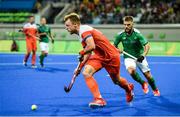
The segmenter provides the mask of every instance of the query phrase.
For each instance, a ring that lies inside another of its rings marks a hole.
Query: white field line
[[[77,62],[47,62],[44,64],[49,65],[75,65],[79,63]],[[166,64],[171,65],[177,64],[175,65],[180,64],[180,62],[147,62],[150,64],[157,64],[168,65]],[[9,66],[20,65],[24,65],[21,63],[17,63],[14,62],[10,63],[0,63],[0,66]],[[125,63],[120,63],[123,64]],[[29,64],[31,64],[30,62]]]

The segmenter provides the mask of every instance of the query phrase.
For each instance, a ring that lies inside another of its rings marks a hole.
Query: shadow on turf
[[[43,103],[39,104],[43,107],[42,111],[47,112],[50,110],[50,115],[53,116],[61,115],[72,116],[112,116],[116,115],[121,116],[125,115],[126,116],[148,116],[157,115],[162,116],[164,111],[167,116],[167,111],[171,116],[174,115],[180,115],[180,104],[176,103],[173,102],[168,99],[169,96],[165,96],[155,97],[152,95],[135,95],[135,98],[132,106],[127,105],[125,100],[125,96],[120,93],[116,94],[112,93],[107,93],[103,94],[107,102],[107,106],[103,108],[99,108],[93,109],[89,108],[88,105],[89,101],[91,101],[91,97],[87,96],[69,97],[57,97],[46,99],[43,100]],[[64,99],[66,99],[66,102],[64,102]],[[71,103],[69,102],[74,101]]]
[[[180,115],[180,104],[178,101],[177,103],[170,101],[171,100],[167,98],[169,97],[173,98],[177,97],[174,95],[168,96],[170,95],[165,95],[167,96],[153,97],[149,100],[148,101],[150,106],[153,108],[157,110],[161,110],[169,112],[172,117],[172,115],[175,116]],[[167,114],[166,115],[167,117]]]
[[[88,102],[87,104],[83,104],[79,105],[75,104],[70,104],[56,105],[52,104],[54,105],[46,105],[45,104],[44,109],[52,108],[49,110],[51,110],[51,114],[49,115],[54,116],[62,115],[71,116],[106,116],[115,115],[112,113],[118,113],[122,111],[122,110],[126,110],[130,108],[127,106],[122,105],[117,107],[113,107],[107,106],[103,108],[100,108],[92,109],[88,107]]]
[[[34,70],[41,72],[49,72],[53,73],[58,72],[68,72],[70,70],[66,69],[58,68],[50,67],[47,67],[43,68],[37,68]]]
[[[120,113],[123,111],[128,111],[129,107],[130,108],[123,99],[121,99],[117,100],[117,98],[115,99],[109,98],[105,96],[105,99],[107,99],[107,106],[103,108],[99,108],[93,109],[88,106],[89,101],[93,101],[91,99],[91,97],[87,96],[80,96],[76,97],[56,97],[48,99],[45,99],[46,104],[43,103],[37,105],[43,106],[43,110],[51,110],[51,114],[49,115],[54,116],[62,115],[71,116],[106,116],[117,115],[115,114]],[[71,101],[72,99],[76,102],[69,103],[70,99]],[[112,97],[113,95],[117,97],[117,95],[115,94],[111,94]],[[66,99],[67,103],[63,102],[64,99]],[[52,99],[54,103],[55,101],[57,102],[53,104],[52,101]],[[131,113],[128,113],[128,115],[131,115]],[[124,115],[124,113],[121,114]],[[79,102],[80,104],[77,103]],[[46,103],[51,103],[49,104]],[[81,102],[82,101],[84,102]],[[61,103],[62,102],[64,103]]]

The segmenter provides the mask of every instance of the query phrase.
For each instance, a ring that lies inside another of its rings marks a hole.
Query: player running
[[[40,43],[41,55],[39,56],[40,60],[40,63],[41,67],[44,67],[44,62],[43,62],[45,57],[47,57],[49,50],[49,46],[48,42],[49,44],[49,39],[51,39],[51,42],[54,43],[54,40],[52,36],[50,27],[46,24],[46,18],[42,17],[41,19],[41,23],[40,21],[41,25],[38,27],[38,31],[40,38]]]
[[[33,68],[37,68],[37,66],[35,64],[36,60],[36,56],[37,46],[36,42],[37,36],[36,38],[37,32],[37,27],[35,23],[34,22],[34,16],[30,16],[29,18],[29,22],[25,24],[22,30],[26,37],[26,46],[27,52],[24,58],[23,63],[24,66],[27,66],[27,62],[29,57],[32,51],[32,60],[31,64],[32,63],[31,67]]]
[[[66,30],[71,34],[76,34],[78,35],[82,45],[84,49],[79,52],[80,56],[79,60],[82,61],[81,65],[85,64],[83,75],[85,79],[87,86],[93,95],[94,99],[93,101],[89,103],[90,108],[91,107],[102,107],[106,105],[106,101],[103,99],[98,87],[98,85],[96,81],[93,76],[94,74],[104,67],[109,74],[114,84],[118,85],[126,91],[126,98],[127,102],[131,102],[133,99],[133,84],[129,84],[125,78],[121,77],[120,76],[120,69],[119,71],[120,66],[120,62],[119,53],[117,50],[101,32],[87,25],[81,25],[80,19],[78,14],[74,13],[70,13],[72,14],[67,15],[64,17],[65,25]],[[76,70],[75,72],[81,72]],[[84,62],[87,61],[86,63]]]
[[[124,55],[125,60],[124,58],[125,65],[127,70],[134,80],[141,84],[143,91],[146,95],[149,92],[148,85],[149,82],[149,84],[153,90],[154,96],[160,96],[160,93],[155,83],[155,81],[152,75],[151,74],[149,66],[145,56],[148,54],[150,47],[149,43],[148,42],[137,29],[133,28],[133,17],[129,16],[125,16],[123,20],[124,26],[124,31],[120,32],[116,38],[114,43],[115,47],[119,48],[118,47],[118,45],[121,41],[123,46],[124,51],[136,57],[137,57],[137,61],[136,61],[132,58],[126,55]],[[148,83],[143,80],[142,79],[138,73],[136,71],[136,66],[138,66],[143,73],[147,80],[148,80]]]

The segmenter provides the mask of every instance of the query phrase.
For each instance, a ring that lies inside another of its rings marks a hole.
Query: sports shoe
[[[143,92],[146,94],[149,92],[148,83],[146,82],[145,81],[142,85]]]
[[[39,57],[40,61],[39,61],[41,68],[44,68],[44,65],[42,61],[40,55]]]
[[[134,96],[133,89],[134,89],[134,85],[131,83],[130,82],[129,86],[131,90],[130,92],[126,92],[126,100],[128,103],[132,101]]]
[[[26,63],[23,59],[23,65],[26,66],[27,66],[27,61]]]
[[[106,106],[106,101],[102,98],[94,98],[94,101],[89,103],[89,107],[94,108],[102,107]]]
[[[40,63],[41,68],[44,68],[44,64],[42,63]]]
[[[37,66],[33,64],[32,63],[31,68],[33,68],[33,69],[37,68]]]
[[[156,90],[153,90],[154,97],[155,96],[160,96],[160,92],[157,88]]]

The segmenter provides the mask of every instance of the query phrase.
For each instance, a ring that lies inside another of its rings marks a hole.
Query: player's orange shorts
[[[91,56],[87,62],[86,65],[90,65],[91,66],[97,71],[104,67],[109,74],[112,75],[112,74],[115,75],[119,75],[120,71],[120,59],[119,55],[112,57],[114,58],[108,59],[100,58],[99,56],[95,55],[91,55]]]
[[[27,52],[36,51],[37,49],[37,47],[36,40],[32,39],[26,39],[26,45],[27,49],[26,47],[27,51]]]

